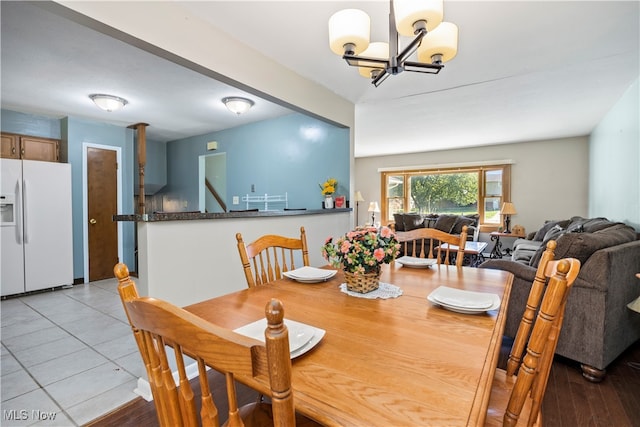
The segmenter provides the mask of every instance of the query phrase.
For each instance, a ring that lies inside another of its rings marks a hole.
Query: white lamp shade
[[[230,97],[222,99],[222,101],[230,111],[238,115],[239,115],[249,110],[254,104],[254,102],[248,99],[239,97]]]
[[[409,37],[414,37],[414,29],[413,24],[418,21],[423,20],[427,23],[426,27],[429,32],[436,28],[442,22],[443,16],[443,0],[394,0],[393,4],[397,30],[399,34]]]
[[[101,94],[93,94],[89,96],[91,100],[100,108],[105,111],[111,112],[120,110],[129,102],[123,98],[111,95]]]
[[[377,202],[370,202],[368,210],[368,212],[380,212],[380,209]]]
[[[356,191],[355,198],[356,202],[361,202],[365,201],[365,200],[362,195],[360,191]]]
[[[432,63],[432,56],[438,54],[442,54],[442,62],[446,62],[454,58],[457,54],[458,38],[458,28],[455,24],[447,22],[442,22],[437,28],[427,33],[418,49],[418,61],[425,63]]]
[[[369,44],[369,47],[360,54],[364,57],[369,57],[381,59],[389,59],[389,47],[388,43],[384,42],[375,42]],[[371,76],[371,71],[378,68],[368,67],[358,67],[359,72],[363,77],[370,78]]]
[[[370,34],[370,18],[366,13],[358,9],[344,9],[332,15],[328,22],[329,26],[329,41],[331,50],[335,53],[341,56],[345,53],[344,46],[350,43],[354,45],[354,52],[357,56],[369,46]]]

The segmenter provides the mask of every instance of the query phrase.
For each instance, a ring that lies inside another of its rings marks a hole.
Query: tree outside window
[[[498,165],[489,167],[473,168],[459,168],[448,170],[408,170],[400,172],[382,172],[385,184],[381,200],[385,200],[382,215],[388,221],[393,221],[393,213],[408,212],[414,212],[424,214],[449,214],[466,215],[479,214],[481,224],[498,227],[501,222],[499,210],[503,200],[508,200],[510,165]]]

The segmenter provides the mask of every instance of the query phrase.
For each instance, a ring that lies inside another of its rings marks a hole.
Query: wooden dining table
[[[189,311],[217,325],[234,329],[263,318],[265,305],[272,297],[283,301],[286,318],[322,329],[327,332],[317,345],[292,361],[292,383],[295,406],[297,411],[325,425],[360,426],[472,426],[483,425],[505,324],[507,304],[513,277],[511,273],[498,270],[438,265],[420,269],[403,267],[398,263],[383,265],[381,282],[397,286],[403,291],[400,297],[385,299],[368,299],[351,296],[339,290],[344,278],[340,271],[329,281],[311,284],[285,279],[204,301],[185,307]],[[440,286],[497,294],[501,301],[499,309],[476,314],[463,314],[447,310],[428,301],[427,296]],[[249,378],[237,379],[263,393],[268,391],[264,384]]]

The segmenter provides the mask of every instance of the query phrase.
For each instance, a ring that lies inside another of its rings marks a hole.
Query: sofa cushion
[[[593,253],[601,249],[626,243],[636,239],[635,229],[622,223],[621,223],[590,233],[566,233],[557,240],[558,245],[555,252],[555,259],[570,257],[577,258],[583,265]]]
[[[543,241],[545,234],[552,228],[557,225],[561,225],[559,227],[566,228],[571,220],[548,220],[535,234],[532,240],[539,241]]]
[[[403,217],[404,227],[404,231],[410,231],[418,228],[422,228],[424,220],[421,214],[406,213]]]
[[[457,215],[448,215],[442,214],[444,215],[440,215],[436,221],[434,228],[443,231],[447,233],[451,233],[456,221],[459,216]]]
[[[462,231],[463,226],[468,226],[466,227],[475,226],[477,223],[477,219],[470,217],[462,216],[458,216],[455,221],[451,231],[452,234],[460,234]]]
[[[404,214],[400,213],[395,213],[394,215],[395,231],[405,231],[404,226]]]
[[[557,240],[560,236],[566,232],[566,230],[558,225],[556,225],[550,229],[549,230],[544,236],[542,240],[542,244],[545,245],[550,240]]]
[[[436,222],[439,216],[438,214],[426,214],[424,218],[424,222],[423,224],[425,228],[434,228]]]
[[[555,259],[567,258],[568,257],[577,258],[583,265],[593,253],[601,249],[618,245],[636,240],[636,233],[634,228],[621,223],[610,223],[612,225],[594,232],[566,232],[557,238],[557,246],[555,252]],[[536,267],[539,262],[544,246],[542,246],[531,259],[530,265]]]

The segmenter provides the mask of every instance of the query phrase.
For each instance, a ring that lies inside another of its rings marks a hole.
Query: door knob
[[[97,223],[96,219],[93,218],[89,220],[90,224],[95,225]]]

